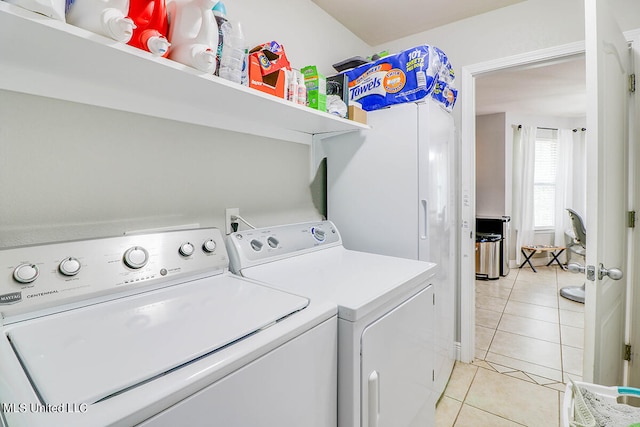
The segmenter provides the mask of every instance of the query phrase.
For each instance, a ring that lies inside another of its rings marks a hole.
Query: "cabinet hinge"
[[[634,228],[635,227],[636,219],[636,211],[629,211],[628,214],[628,222],[627,226],[630,228]]]
[[[433,304],[435,307],[436,303],[436,297],[434,293],[433,295]]]
[[[636,89],[636,81],[635,74],[630,74],[629,77],[629,92],[634,93]]]
[[[432,381],[435,382],[435,370],[432,370]]]
[[[630,344],[625,344],[624,355],[624,360],[627,361],[631,362],[632,352],[632,348]]]

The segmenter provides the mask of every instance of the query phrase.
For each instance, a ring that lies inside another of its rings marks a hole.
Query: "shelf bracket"
[[[360,130],[350,130],[346,131],[339,131],[313,134],[312,138],[310,154],[310,163],[311,167],[310,172],[310,181],[313,181],[317,173],[319,167],[326,155],[323,142],[326,139],[350,133],[358,132]]]

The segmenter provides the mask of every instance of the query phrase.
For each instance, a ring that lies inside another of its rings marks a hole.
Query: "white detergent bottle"
[[[132,19],[127,16],[129,9],[129,0],[73,0],[69,2],[66,14],[66,19],[67,23],[110,38],[123,43],[127,43],[131,39],[135,25]]]
[[[168,58],[212,75],[216,67],[216,53],[218,37],[218,28],[211,8],[216,4],[218,0],[171,0],[167,5],[169,21],[169,41],[171,45]]]

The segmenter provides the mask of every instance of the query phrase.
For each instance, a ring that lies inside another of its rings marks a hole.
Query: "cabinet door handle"
[[[369,376],[368,381],[368,423],[369,427],[377,427],[379,419],[379,375],[377,371],[373,371]]]
[[[425,240],[429,239],[428,238],[428,203],[426,199],[422,199],[420,202],[420,212],[421,218],[419,218],[421,231],[420,232],[420,239]]]

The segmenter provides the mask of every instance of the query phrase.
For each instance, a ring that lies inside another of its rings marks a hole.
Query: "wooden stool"
[[[540,245],[527,245],[521,247],[521,252],[525,257],[525,259],[519,268],[522,268],[527,262],[533,271],[537,272],[530,260],[532,256],[536,253],[546,252],[550,252],[553,258],[546,266],[550,265],[555,261],[562,269],[566,268],[559,262],[558,258],[567,247],[556,246]],[[524,251],[529,251],[529,254],[528,254]]]

